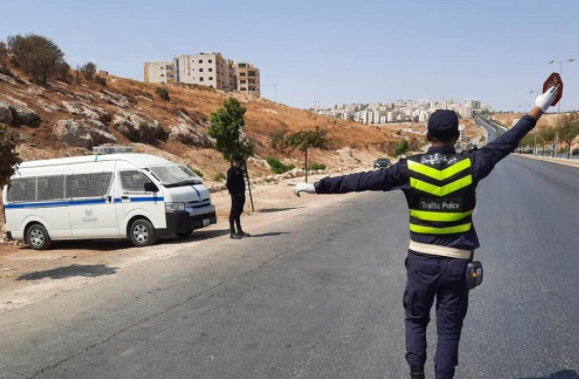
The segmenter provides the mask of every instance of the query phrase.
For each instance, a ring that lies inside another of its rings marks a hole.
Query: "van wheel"
[[[192,232],[193,234],[193,229],[183,232],[179,232],[175,233],[176,236],[181,238],[185,238],[191,236]]]
[[[28,229],[27,234],[27,241],[30,246],[35,250],[45,250],[50,248],[52,242],[47,231],[44,226],[38,224],[34,224]]]
[[[140,219],[133,222],[130,228],[129,232],[130,238],[133,244],[138,247],[153,245],[156,241],[156,234],[155,230],[153,226],[148,220],[144,219]]]

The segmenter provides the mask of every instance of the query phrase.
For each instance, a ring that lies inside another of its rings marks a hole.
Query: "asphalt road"
[[[257,237],[240,241],[223,240],[144,267],[138,272],[121,272],[99,283],[0,315],[0,378],[209,378],[213,379],[306,378],[406,378],[402,297],[405,280],[404,261],[408,239],[407,211],[402,193],[369,193],[254,231]],[[479,204],[474,219],[483,246],[475,255],[486,267],[484,284],[472,292],[463,338],[457,378],[570,378],[579,379],[579,287],[577,277],[579,266],[579,169],[513,157],[506,159],[479,188]],[[435,331],[431,325],[429,358],[433,356]]]

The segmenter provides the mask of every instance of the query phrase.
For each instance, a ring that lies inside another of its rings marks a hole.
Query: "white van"
[[[106,154],[26,162],[20,165],[17,172],[3,190],[3,199],[6,216],[6,231],[9,238],[26,241],[33,249],[41,250],[49,248],[52,240],[94,239],[99,238],[129,238],[137,247],[153,244],[158,236],[173,234],[182,237],[190,235],[192,231],[217,222],[215,210],[208,190],[204,185],[201,178],[185,167],[153,155],[125,153],[129,148],[94,148],[97,152]]]

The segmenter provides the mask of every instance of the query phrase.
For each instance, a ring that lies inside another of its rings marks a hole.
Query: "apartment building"
[[[235,91],[247,94],[253,97],[260,97],[260,89],[261,85],[260,80],[260,70],[252,64],[245,62],[239,62],[234,64],[235,87]]]
[[[203,85],[225,91],[233,91],[232,83],[234,83],[233,62],[222,57],[221,53],[208,52],[191,55],[179,55],[175,56],[174,60],[177,82],[181,83]]]
[[[258,68],[246,62],[235,63],[231,60],[224,58],[219,52],[204,52],[199,54],[187,55],[176,55],[172,61],[157,61],[144,63],[144,81],[151,83],[181,83],[203,85],[228,92],[237,91],[248,94],[253,97],[260,97],[260,72]]]
[[[465,105],[460,107],[460,112],[459,110],[460,115],[464,118],[470,118],[474,117],[474,111],[472,106],[470,105]]]
[[[174,65],[173,61],[156,61],[152,62],[148,62],[144,64],[144,82],[153,83],[163,83],[161,84],[177,82],[176,81],[174,69]]]
[[[481,102],[478,100],[470,99],[466,99],[465,101],[465,105],[470,106],[474,109],[481,109]]]

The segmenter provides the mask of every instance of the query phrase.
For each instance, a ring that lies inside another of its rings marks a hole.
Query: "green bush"
[[[395,151],[396,155],[400,155],[404,154],[408,151],[409,147],[408,141],[404,140],[400,141],[395,145]]]
[[[308,170],[326,170],[326,166],[327,165],[323,164],[314,163],[309,166],[308,165]]]
[[[225,179],[226,178],[224,174],[220,172],[219,172],[213,177],[213,181],[220,181]]]
[[[287,165],[283,163],[276,158],[272,157],[267,157],[266,160],[271,169],[273,173],[277,174],[281,174],[291,170],[295,168],[295,166],[291,164]]]

